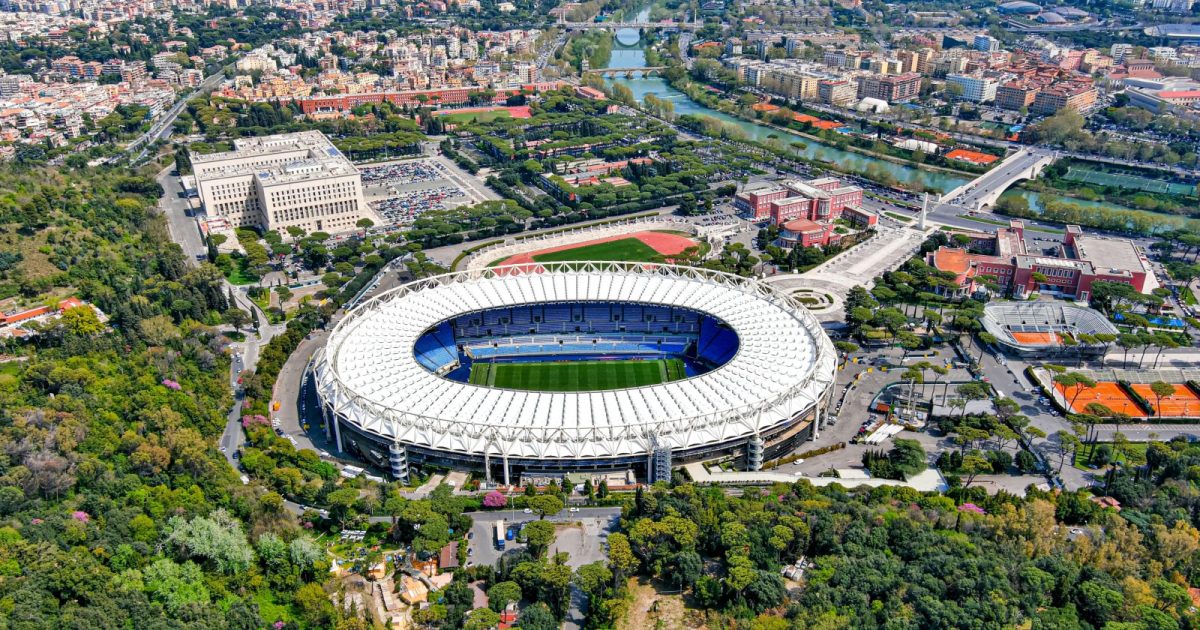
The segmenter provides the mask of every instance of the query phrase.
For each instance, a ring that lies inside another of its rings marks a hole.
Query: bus
[[[497,521],[494,523],[495,537],[495,542],[496,548],[501,550],[505,548],[505,527],[503,521]]]

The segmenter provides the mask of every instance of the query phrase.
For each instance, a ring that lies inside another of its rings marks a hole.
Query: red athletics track
[[[657,253],[667,256],[676,255],[690,247],[694,247],[698,244],[687,237],[663,232],[645,231],[634,233],[614,236],[539,250],[511,256],[500,263],[505,265],[534,263],[534,256],[560,251],[578,248],[602,243],[630,238],[635,238],[654,249]]]

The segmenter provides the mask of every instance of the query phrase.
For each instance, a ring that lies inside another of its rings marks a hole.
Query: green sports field
[[[499,110],[485,111],[463,112],[448,114],[444,114],[440,116],[445,122],[450,123],[489,122],[502,118],[510,118],[512,114],[507,110],[501,109]]]
[[[1132,190],[1139,190],[1154,193],[1189,196],[1195,194],[1196,190],[1195,186],[1188,184],[1151,179],[1128,173],[1121,173],[1096,170],[1080,167],[1070,166],[1064,179],[1086,183],[1117,187]]]
[[[686,378],[684,363],[679,359],[651,360],[575,361],[521,363],[477,363],[472,366],[469,382],[473,384],[520,390],[561,392],[607,390],[645,386]]]
[[[656,250],[637,238],[625,238],[621,239],[536,255],[532,258],[537,262],[610,261],[646,262],[662,258]]]

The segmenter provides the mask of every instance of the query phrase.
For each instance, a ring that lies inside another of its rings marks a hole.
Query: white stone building
[[[319,131],[302,132],[236,140],[234,151],[204,155],[192,153],[191,158],[200,200],[209,216],[226,218],[235,228],[245,226],[278,231],[287,237],[287,227],[299,227],[308,232],[318,231],[332,233],[354,230],[358,221],[364,218],[375,219],[365,200],[360,172]]]

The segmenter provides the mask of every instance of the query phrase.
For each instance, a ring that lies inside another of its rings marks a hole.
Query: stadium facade
[[[836,351],[815,318],[796,300],[757,280],[689,267],[619,263],[562,263],[506,266],[452,273],[410,283],[367,301],[339,323],[311,365],[328,430],[338,446],[404,479],[410,466],[426,465],[486,471],[488,479],[510,484],[521,474],[634,469],[652,481],[669,477],[673,464],[734,456],[752,471],[816,435],[824,420],[836,374]],[[687,368],[687,376],[637,387],[544,391],[473,384],[472,363],[622,359],[679,359]]]

